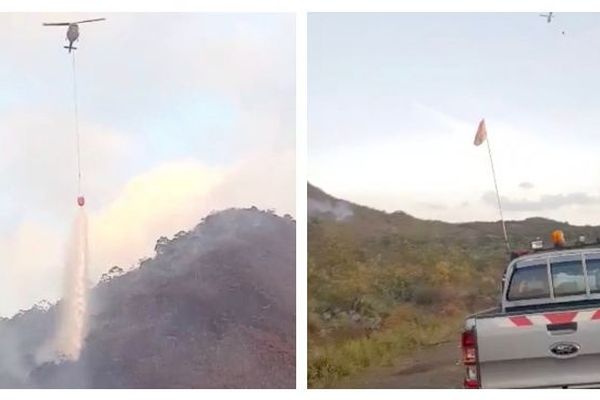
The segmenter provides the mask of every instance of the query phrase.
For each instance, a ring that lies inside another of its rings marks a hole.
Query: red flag
[[[487,137],[487,132],[484,119],[483,118],[479,124],[476,135],[474,141],[474,145],[477,146],[481,145],[486,139]]]

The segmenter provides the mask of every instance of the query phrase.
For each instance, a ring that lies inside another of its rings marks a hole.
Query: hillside
[[[191,231],[178,233],[172,240],[163,237],[158,240],[154,258],[142,260],[138,268],[125,273],[114,266],[91,291],[89,331],[81,357],[77,362],[36,365],[35,354],[55,328],[58,305],[35,307],[9,319],[0,320],[0,387],[66,388],[291,388],[295,387],[295,222],[289,218],[253,209],[231,209],[208,216]]]
[[[431,220],[422,220],[411,216],[401,211],[389,213],[352,203],[348,201],[334,198],[318,188],[308,184],[309,219],[312,223],[319,220],[328,221],[345,222],[344,226],[352,231],[353,236],[362,240],[379,236],[392,235],[396,234],[405,239],[420,242],[440,240],[450,244],[458,244],[471,246],[475,243],[480,244],[488,244],[494,248],[502,245],[502,233],[499,226],[499,222],[483,222],[453,223]],[[562,229],[567,237],[573,238],[580,234],[585,234],[588,238],[593,239],[600,236],[600,227],[586,226],[575,226],[565,223],[543,218],[536,217],[518,221],[505,221],[513,247],[523,247],[538,236],[547,239],[551,231],[555,229]],[[344,209],[345,217],[339,218],[340,209]],[[333,211],[327,205],[337,206]],[[321,207],[314,207],[317,203]]]
[[[308,189],[308,229],[309,383],[315,387],[333,385],[341,377],[350,375],[372,364],[385,362],[387,357],[439,341],[455,339],[460,322],[465,314],[496,303],[503,271],[507,261],[500,223],[493,222],[450,223],[419,219],[400,211],[388,213],[335,198],[309,184]],[[600,237],[600,227],[576,226],[541,218],[530,218],[522,221],[507,221],[507,227],[513,249],[527,247],[530,241],[540,237],[547,240],[553,229],[562,229],[567,239],[584,235],[589,239]]]

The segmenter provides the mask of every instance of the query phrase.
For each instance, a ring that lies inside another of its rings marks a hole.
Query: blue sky
[[[600,79],[597,73],[600,62],[600,15],[561,13],[549,24],[535,13],[441,13],[355,14],[310,14],[308,23],[309,119],[309,180],[336,195],[389,211],[403,210],[419,217],[452,221],[493,220],[499,217],[488,192],[493,189],[486,149],[471,145],[480,118],[486,118],[501,191],[509,219],[539,215],[580,224],[589,223],[600,224],[600,194],[598,187],[600,168],[594,149],[600,142],[597,128],[600,124]]]
[[[256,206],[294,214],[295,186],[295,19],[294,14],[0,14],[0,136],[5,154],[0,161],[0,184],[3,188],[0,204],[0,285],[0,317],[44,299],[54,300],[59,294],[64,250],[75,208],[76,184],[71,58],[64,48],[66,27],[43,27],[41,22],[70,21],[102,16],[108,21],[81,25],[76,58],[84,192],[90,217],[91,277],[93,281],[114,264],[129,268],[141,257],[150,256],[156,239],[195,226],[207,212],[234,206]]]

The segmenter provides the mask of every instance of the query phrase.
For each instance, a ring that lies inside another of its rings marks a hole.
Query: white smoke
[[[63,295],[59,310],[60,320],[53,341],[45,345],[38,355],[38,363],[52,361],[57,362],[66,360],[75,361],[79,359],[87,331],[87,295],[89,286],[88,277],[88,265],[89,261],[88,246],[88,228],[87,217],[84,207],[79,207],[73,226],[70,239],[67,246],[64,274]]]
[[[342,221],[354,215],[351,206],[347,203],[343,201],[338,201],[320,200],[308,197],[308,215],[310,216],[323,214],[330,213],[335,217],[336,221]]]

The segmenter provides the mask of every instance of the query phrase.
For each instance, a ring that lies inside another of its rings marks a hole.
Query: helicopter
[[[542,17],[546,18],[547,22],[547,23],[551,23],[552,19],[553,18],[554,18],[553,12],[549,12],[548,14],[539,14],[540,17]]]
[[[92,19],[79,21],[75,22],[69,22],[47,23],[43,23],[43,26],[68,26],[67,35],[66,33],[66,38],[69,42],[69,46],[63,46],[66,50],[67,48],[70,54],[72,50],[78,49],[73,46],[74,42],[78,40],[79,36],[79,24],[84,23],[102,21],[106,20],[106,18],[98,18]]]

